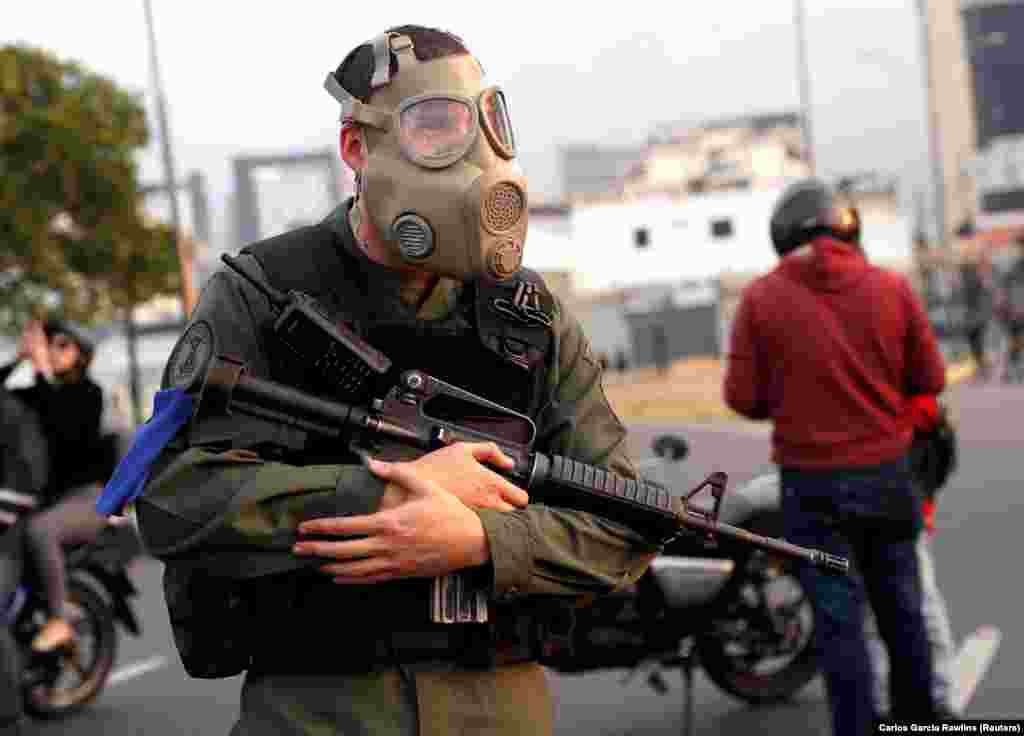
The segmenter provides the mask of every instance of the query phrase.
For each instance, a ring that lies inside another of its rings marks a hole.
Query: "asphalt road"
[[[1024,717],[1024,597],[1020,575],[1019,526],[1024,520],[1024,436],[1019,425],[1024,417],[1024,387],[983,387],[963,384],[952,391],[960,428],[961,457],[959,470],[941,497],[934,551],[939,581],[949,606],[955,633],[960,640],[984,625],[999,627],[1002,642],[968,709],[968,717]],[[159,563],[146,562],[135,577],[143,592],[138,607],[146,632],[141,640],[123,638],[115,681],[87,711],[69,721],[31,724],[28,733],[121,736],[135,735],[227,734],[235,717],[240,679],[205,681],[188,679],[177,660],[161,595]],[[667,736],[682,733],[682,682],[670,676],[670,692],[661,696],[648,686],[642,673],[625,683],[626,672],[619,671],[579,676],[551,676],[558,706],[556,732],[560,736]],[[696,734],[747,734],[752,732],[829,734],[827,713],[820,681],[813,682],[789,705],[754,710],[729,698],[698,674],[696,689]],[[768,459],[768,434],[758,430],[728,431],[703,427],[674,427],[685,434],[691,445],[691,457],[672,471],[681,491],[715,470],[729,471],[732,486],[771,468]],[[658,429],[637,427],[634,434],[636,457],[649,456],[648,444]]]

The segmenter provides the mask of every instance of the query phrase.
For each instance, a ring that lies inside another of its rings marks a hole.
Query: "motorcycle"
[[[567,641],[545,664],[553,670],[568,674],[613,669],[648,670],[647,682],[661,694],[669,690],[663,672],[678,669],[684,678],[686,729],[692,724],[693,669],[699,665],[713,683],[730,695],[754,706],[789,700],[818,675],[818,665],[812,645],[814,622],[812,605],[795,573],[795,563],[754,548],[692,534],[670,542],[637,583],[576,610]],[[718,500],[718,520],[761,534],[778,537],[783,533],[778,485],[773,475],[758,478]],[[680,462],[689,452],[685,441],[679,436],[663,435],[655,439],[652,449],[662,463]]]
[[[8,630],[21,660],[21,682],[25,712],[37,718],[48,719],[70,715],[94,700],[104,688],[116,662],[118,647],[117,623],[135,637],[141,636],[141,628],[130,601],[139,593],[126,572],[126,564],[140,553],[141,546],[131,526],[109,526],[95,543],[73,547],[66,554],[68,599],[65,607],[76,633],[75,641],[69,646],[45,653],[35,652],[30,645],[48,619],[47,605],[37,582],[24,564],[25,546],[25,517],[36,508],[34,496],[0,488],[0,545],[3,549],[2,577],[5,587],[0,593],[0,618]]]

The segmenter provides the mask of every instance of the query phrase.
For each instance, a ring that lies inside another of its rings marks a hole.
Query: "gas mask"
[[[527,231],[528,211],[526,182],[515,163],[515,143],[505,98],[499,87],[484,87],[482,68],[472,56],[465,55],[420,62],[415,58],[411,39],[404,35],[384,34],[373,41],[375,69],[371,83],[373,105],[363,103],[342,87],[333,73],[328,74],[324,87],[342,104],[342,117],[363,125],[367,167],[359,178],[359,196],[372,223],[404,262],[463,281],[483,277],[498,281],[511,277],[520,268]],[[393,52],[398,62],[397,75],[390,76],[390,57]]]

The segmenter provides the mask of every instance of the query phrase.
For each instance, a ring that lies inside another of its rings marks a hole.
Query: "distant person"
[[[92,542],[106,528],[106,519],[94,509],[109,465],[101,443],[102,389],[87,375],[95,350],[94,341],[81,326],[64,320],[50,320],[44,323],[30,322],[24,330],[15,362],[0,368],[1,386],[22,360],[30,360],[35,371],[35,384],[29,387],[10,391],[38,414],[48,446],[49,479],[41,499],[42,511],[33,515],[28,525],[28,541],[44,585],[50,618],[31,645],[38,651],[51,651],[70,643],[76,634],[64,611],[67,591],[63,544]]]
[[[854,559],[856,575],[834,576],[803,565],[798,574],[815,607],[815,644],[827,685],[833,732],[839,736],[863,736],[874,731],[873,674],[863,631],[865,599],[870,601],[892,664],[892,715],[896,720],[926,723],[936,716],[931,693],[932,659],[924,620],[916,541],[923,524],[920,496],[912,480],[909,454],[913,433],[908,402],[913,395],[941,393],[945,382],[944,363],[928,318],[905,278],[867,263],[860,241],[860,219],[857,211],[841,205],[827,185],[809,178],[789,186],[777,201],[771,219],[771,237],[780,261],[775,270],[755,280],[744,291],[733,326],[724,389],[726,404],[745,417],[773,421],[773,459],[780,467],[785,537],[791,542]]]
[[[989,378],[991,371],[991,367],[986,348],[986,338],[993,315],[994,293],[991,264],[986,254],[979,250],[970,254],[960,267],[961,292],[965,310],[965,336],[968,342],[972,357],[976,365],[977,377],[982,380]]]
[[[933,673],[932,690],[937,712],[941,719],[961,718],[956,700],[953,669],[957,650],[945,600],[938,586],[930,541],[934,537],[937,494],[946,481],[949,457],[935,457],[949,450],[940,443],[936,448],[930,435],[940,424],[940,408],[935,396],[912,397],[910,404],[911,419],[915,430],[915,439],[911,450],[914,479],[921,491],[923,498],[922,507],[925,529],[918,537],[917,552],[922,588],[922,608],[933,659]],[[889,665],[885,647],[873,615],[868,613],[865,622],[865,633],[876,679],[875,690],[875,702],[879,714],[889,714]]]
[[[1008,382],[1024,382],[1024,365],[1022,365],[1022,352],[1024,352],[1024,239],[1016,241],[1017,257],[1000,281],[999,300],[999,309],[1008,338],[1008,346],[1004,380]]]
[[[670,361],[668,339],[664,326],[659,325],[653,328],[653,332],[652,349],[654,362],[659,371],[663,373],[668,371]]]
[[[621,373],[627,371],[629,367],[629,362],[625,351],[621,348],[616,351],[615,364],[615,370]]]

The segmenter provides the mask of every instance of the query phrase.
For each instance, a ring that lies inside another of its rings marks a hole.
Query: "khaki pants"
[[[529,663],[482,671],[449,670],[411,671],[403,668],[363,674],[330,676],[247,675],[242,690],[241,716],[229,736],[335,736],[339,734],[370,734],[374,736],[550,736],[553,729],[553,710],[544,670],[538,665]]]

